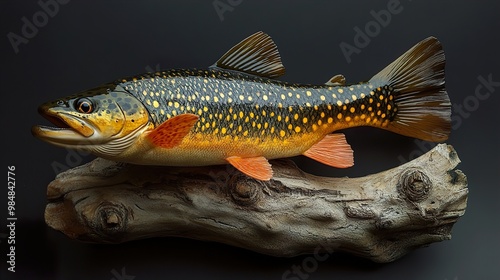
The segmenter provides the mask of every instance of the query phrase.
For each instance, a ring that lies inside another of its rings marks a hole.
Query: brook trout
[[[194,166],[230,164],[245,174],[259,180],[270,180],[273,174],[269,159],[282,158],[303,155],[330,166],[343,168],[353,166],[353,152],[344,135],[333,131],[358,126],[372,126],[415,138],[431,141],[442,141],[447,139],[451,126],[451,104],[445,89],[445,58],[440,42],[432,36],[420,42],[366,82],[346,86],[343,75],[336,75],[323,85],[305,85],[288,83],[274,79],[285,73],[277,47],[267,34],[258,32],[238,43],[208,69],[171,70],[145,74],[121,79],[78,94],[41,105],[38,112],[58,127],[35,126],[31,129],[35,136],[54,145],[85,150],[105,159],[144,165]]]

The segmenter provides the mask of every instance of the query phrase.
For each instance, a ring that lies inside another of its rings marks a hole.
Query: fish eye
[[[88,99],[87,98],[77,99],[75,106],[77,110],[81,113],[87,114],[91,113],[94,109],[92,102]]]

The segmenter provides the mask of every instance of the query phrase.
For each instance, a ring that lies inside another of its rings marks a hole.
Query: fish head
[[[33,135],[42,140],[58,146],[87,150],[91,152],[104,149],[111,153],[120,152],[129,146],[149,124],[149,113],[143,104],[119,85],[107,85],[43,104],[38,109],[39,113],[57,127],[38,125],[32,128]]]

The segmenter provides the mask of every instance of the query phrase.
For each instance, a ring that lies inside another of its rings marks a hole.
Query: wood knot
[[[128,213],[127,209],[122,205],[118,205],[106,203],[100,205],[96,210],[96,214],[94,217],[93,225],[90,225],[98,232],[100,232],[108,235],[123,232],[126,230]]]
[[[421,171],[417,169],[409,169],[402,174],[398,182],[397,187],[398,191],[407,198],[411,201],[416,202],[422,201],[427,198],[432,187],[432,183],[427,175]]]
[[[231,178],[228,183],[230,196],[236,204],[243,206],[247,206],[255,204],[261,198],[262,190],[265,186],[263,182],[253,179],[241,174],[237,174]]]

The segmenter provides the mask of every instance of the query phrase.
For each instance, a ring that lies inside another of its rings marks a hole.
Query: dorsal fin
[[[285,69],[282,63],[277,47],[269,35],[268,35],[260,31],[248,37],[233,47],[220,58],[212,67],[215,67],[242,72],[253,75],[269,78],[275,78],[281,76],[285,73]]]
[[[325,85],[332,86],[343,86],[346,84],[346,80],[344,76],[340,74],[337,74],[328,80],[325,84]]]

